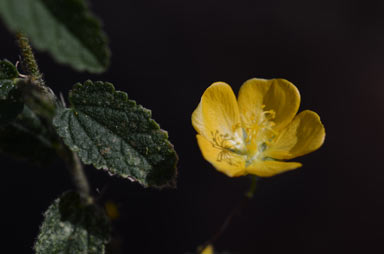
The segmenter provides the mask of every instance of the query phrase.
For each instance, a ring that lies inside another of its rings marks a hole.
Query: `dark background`
[[[264,253],[347,253],[353,250],[359,253],[378,253],[383,241],[383,184],[384,177],[382,162],[383,127],[384,37],[384,1],[218,1],[206,0],[184,1],[169,0],[157,1],[130,0],[126,1],[93,1],[92,8],[104,22],[104,27],[110,39],[112,62],[110,69],[103,75],[77,73],[68,67],[57,64],[45,53],[37,52],[36,56],[48,84],[57,92],[67,93],[74,83],[88,79],[114,82],[117,89],[127,91],[130,97],[153,111],[153,116],[168,133],[180,157],[177,189],[160,191],[143,188],[137,184],[112,176],[87,166],[86,173],[91,178],[93,189],[106,189],[103,200],[112,200],[119,205],[121,217],[114,225],[115,234],[120,238],[124,253],[183,253],[192,252],[216,231],[248,186],[248,178],[229,178],[215,170],[201,156],[190,120],[191,114],[197,105],[204,90],[214,81],[227,81],[236,93],[243,81],[253,77],[272,78],[279,77],[287,79],[298,87],[302,96],[301,110],[308,109],[316,111],[321,117],[327,132],[325,143],[318,151],[297,160],[305,165],[300,169],[267,179],[260,183],[255,197],[241,216],[235,217],[228,230],[216,244],[217,250],[243,254]],[[30,253],[42,219],[42,212],[64,191],[72,187],[68,174],[60,160],[46,168],[39,168],[1,156],[1,227],[2,233],[1,250],[13,250],[7,253]],[[0,24],[0,57],[16,62],[18,58],[18,50],[10,33]]]

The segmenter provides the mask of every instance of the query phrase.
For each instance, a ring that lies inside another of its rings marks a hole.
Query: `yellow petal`
[[[204,119],[202,111],[202,103],[201,100],[197,107],[192,114],[192,124],[195,130],[199,133],[203,135],[204,135],[203,132],[204,134],[206,130],[205,126]]]
[[[306,110],[298,114],[294,119],[279,135],[270,145],[266,151],[264,152],[266,156],[277,159],[291,159],[311,152],[318,149],[323,144],[325,136],[325,130],[323,125],[320,120],[320,118],[314,111]]]
[[[282,129],[292,121],[298,110],[300,102],[300,95],[298,89],[293,84],[286,80],[282,79],[273,79],[269,80],[253,78],[245,82],[240,89],[238,97],[239,108],[242,119],[243,122],[247,124],[254,124],[262,118],[263,111],[273,110],[275,114],[275,118],[271,120],[275,122],[274,130],[278,131]]]
[[[230,177],[240,176],[245,174],[245,161],[244,157],[229,151],[226,151],[215,146],[209,141],[201,135],[196,135],[199,146],[201,151],[204,158],[209,162],[219,171],[226,174]]]
[[[237,101],[232,89],[228,84],[221,82],[216,82],[206,89],[197,108],[195,110],[192,115],[192,124],[197,132],[210,140],[213,138],[214,134],[218,132],[221,135],[226,135],[237,140],[242,138],[242,132],[240,127],[240,116]]]
[[[249,165],[246,169],[247,173],[256,175],[262,177],[270,177],[283,172],[295,169],[302,166],[302,163],[292,162],[270,161],[257,161]]]

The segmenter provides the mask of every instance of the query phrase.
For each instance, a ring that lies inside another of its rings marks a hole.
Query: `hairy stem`
[[[79,192],[83,197],[87,199],[90,198],[90,189],[88,181],[84,171],[83,166],[79,158],[76,154],[72,152],[72,157],[68,166],[69,173],[71,174],[74,183]]]
[[[73,184],[85,202],[86,203],[92,203],[93,201],[92,197],[90,193],[90,186],[87,178],[84,171],[83,165],[80,160],[76,153],[73,152],[69,149],[62,143],[56,148],[56,150],[59,156],[66,162],[66,166],[69,173],[72,179]]]
[[[225,232],[234,216],[239,214],[243,209],[245,209],[249,202],[253,197],[257,186],[257,182],[260,178],[256,176],[251,176],[251,183],[249,189],[244,195],[240,201],[233,209],[226,218],[223,223],[215,234],[212,235],[211,238],[207,241],[198,249],[197,254],[201,254],[203,251],[207,246],[212,244],[218,240],[223,234]]]
[[[29,40],[23,33],[19,32],[16,35],[17,43],[20,50],[21,58],[21,63],[24,70],[28,75],[30,75],[33,80],[37,81],[40,85],[44,85],[44,81],[43,81],[41,72],[40,71],[34,55],[31,47],[29,43]]]

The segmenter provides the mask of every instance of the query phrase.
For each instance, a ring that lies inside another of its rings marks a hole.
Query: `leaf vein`
[[[87,116],[93,121],[103,127],[110,132],[113,136],[117,136],[118,137],[128,146],[137,152],[141,157],[143,159],[148,163],[149,163],[147,159],[143,156],[143,154],[138,151],[135,147],[131,146],[127,140],[126,140],[124,136],[118,135],[113,132],[109,127],[105,125],[101,122],[91,115],[86,113],[83,111],[77,109],[77,111],[82,113],[83,114]],[[147,134],[145,133],[135,133],[138,134]]]
[[[93,143],[96,148],[97,151],[100,156],[104,161],[104,165],[105,163],[108,167],[109,166],[106,160],[99,149],[96,142],[91,136],[83,124],[78,117],[77,118],[75,114],[71,114],[76,118],[78,122],[80,127],[82,128],[84,132],[87,136],[91,142],[92,143]],[[89,160],[89,156],[87,156],[88,158]]]

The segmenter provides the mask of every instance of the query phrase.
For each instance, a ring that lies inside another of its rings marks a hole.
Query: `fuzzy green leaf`
[[[0,80],[12,80],[18,77],[18,72],[16,68],[12,63],[5,59],[4,60],[0,60]]]
[[[16,68],[12,63],[7,60],[0,60],[0,123],[6,123],[14,119],[23,109],[23,104],[20,91],[17,90],[14,84],[14,79],[18,77],[18,72]]]
[[[82,253],[93,254],[105,254],[105,245],[109,242],[110,236],[110,225],[108,220],[104,213],[100,208],[93,204],[85,204],[78,193],[74,192],[67,192],[53,203],[44,214],[44,220],[38,237],[34,247],[36,254],[78,254]]]
[[[97,73],[105,71],[109,64],[110,53],[107,44],[106,36],[101,28],[100,22],[89,11],[85,0],[0,0],[0,15],[9,28],[16,32],[21,31],[29,36],[33,45],[38,49],[50,52],[53,57],[60,63],[67,64],[80,71],[84,70]]]
[[[83,85],[79,83],[75,85],[69,96],[71,108],[59,110],[53,122],[59,134],[73,151],[77,152],[82,161],[86,164],[92,164],[97,168],[104,168],[110,173],[119,175],[132,180],[136,180],[144,186],[174,186],[175,182],[177,156],[172,145],[168,140],[168,136],[151,117],[151,112],[128,98],[127,94],[115,90],[112,84],[108,83],[87,81]]]

